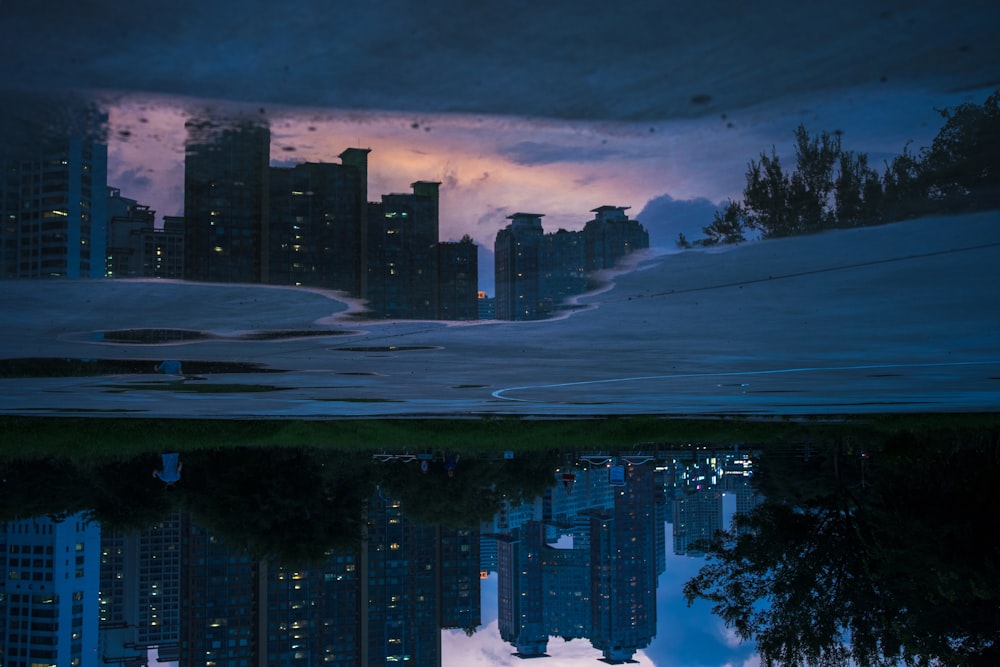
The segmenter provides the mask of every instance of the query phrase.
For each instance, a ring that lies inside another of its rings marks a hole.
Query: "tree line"
[[[703,230],[705,237],[693,245],[733,244],[746,240],[748,232],[758,232],[763,239],[813,233],[834,229],[876,225],[935,214],[959,213],[1000,208],[1000,89],[980,105],[970,103],[939,111],[945,122],[930,146],[913,153],[908,145],[879,172],[870,163],[867,154],[843,149],[840,132],[810,134],[802,124],[795,130],[795,166],[791,169],[784,168],[775,148],[749,163],[742,201],[728,200]],[[693,246],[681,233],[676,244],[681,247]]]
[[[798,455],[764,452],[755,465],[754,485],[766,500],[749,513],[735,515],[731,529],[702,544],[708,561],[683,589],[688,602],[704,599],[741,640],[754,641],[763,665],[843,666],[964,666],[1000,664],[1000,552],[992,530],[998,510],[995,479],[1000,466],[1000,440],[995,430],[962,432],[946,431],[919,436],[902,432],[881,442],[857,442],[842,438],[822,446],[803,446]]]

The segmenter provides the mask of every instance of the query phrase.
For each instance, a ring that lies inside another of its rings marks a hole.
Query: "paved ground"
[[[75,377],[0,377],[0,413],[163,416],[331,418],[361,416],[505,414],[537,415],[652,414],[801,414],[1000,410],[1000,215],[989,213],[950,219],[932,219],[796,239],[752,243],[715,252],[695,251],[649,259],[614,279],[612,288],[579,299],[587,308],[561,320],[525,323],[363,322],[349,315],[347,304],[321,292],[278,288],[133,281],[63,282],[12,281],[0,284],[0,308],[6,325],[0,333],[0,358],[144,360],[139,372]],[[184,380],[145,372],[162,359],[179,359],[192,369],[201,361],[250,362],[286,372],[209,372]],[[214,339],[158,345],[110,342],[95,332],[148,328],[200,331]],[[331,335],[258,340],[248,339],[248,332],[330,331]]]

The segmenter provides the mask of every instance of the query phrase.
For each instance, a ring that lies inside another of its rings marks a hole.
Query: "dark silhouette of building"
[[[438,317],[438,237],[439,183],[419,181],[412,184],[413,193],[383,195],[380,203],[369,204],[368,268],[367,291],[363,296],[375,318],[434,319]]]
[[[95,667],[97,663],[100,550],[100,527],[81,512],[67,516],[27,518],[0,523],[0,565],[5,573],[0,582],[0,662],[4,665],[77,665]]]
[[[586,291],[589,273],[612,267],[625,256],[638,249],[649,248],[648,232],[637,222],[628,219],[624,212],[628,207],[601,206],[593,210],[597,217],[586,224],[582,232],[573,232],[562,229],[553,234],[544,234],[540,219],[542,214],[516,213],[508,218],[513,222],[498,232],[495,245],[496,318],[508,320],[532,320],[548,317],[565,306],[567,298]]]
[[[628,219],[625,211],[630,207],[620,207],[604,205],[591,210],[595,213],[595,218],[585,224],[583,231],[585,242],[585,267],[588,272],[612,268],[624,257],[636,250],[649,248],[648,232],[636,221]]]
[[[662,480],[657,483],[652,466],[625,464],[625,486],[610,486],[606,467],[577,472],[578,480],[561,488],[550,489],[544,502],[546,522],[530,520],[497,536],[498,596],[498,626],[503,639],[517,648],[517,655],[525,658],[546,656],[548,637],[587,638],[609,664],[628,663],[636,651],[647,646],[656,632],[655,592],[658,574],[664,570],[665,559],[656,555],[657,548],[664,546],[664,529],[662,521]],[[554,544],[545,538],[549,528],[570,539],[571,544]]]
[[[184,210],[185,230],[185,279],[197,281],[257,283],[268,282],[270,253],[268,245],[270,240],[269,171],[270,132],[267,125],[249,120],[217,124],[210,121],[191,120],[187,123],[188,135],[185,162]]]
[[[0,159],[0,275],[5,278],[99,278],[105,276],[106,228],[107,146],[90,140],[77,138],[54,139],[43,137],[37,145],[22,144]]]
[[[155,225],[155,212],[135,200],[122,196],[118,188],[108,187],[107,278],[133,278],[137,277],[183,279],[183,217],[165,217],[162,228]]]
[[[655,553],[657,530],[652,466],[625,465],[626,484],[616,489],[614,512],[596,512],[591,516],[592,598],[591,617],[591,644],[603,653],[605,662],[616,664],[630,661],[636,650],[647,647],[656,632],[656,606],[657,558]]]
[[[439,182],[415,181],[412,193],[383,195],[380,202],[367,202],[368,149],[350,148],[340,154],[341,164],[305,163],[289,167],[269,167],[269,128],[259,123],[246,121],[220,124],[191,120],[185,167],[185,278],[190,280],[312,286],[338,290],[366,300],[373,317],[416,319],[476,319],[478,260],[471,238],[467,243],[439,243]]]
[[[332,665],[339,667],[380,664],[441,665],[441,628],[476,628],[480,623],[479,560],[479,531],[416,525],[406,517],[401,502],[377,493],[366,503],[364,537],[356,547],[331,549],[320,562],[286,565],[272,558],[261,559],[226,544],[214,533],[184,518],[181,578],[181,638],[180,665]]]
[[[272,284],[313,286],[344,291],[353,295],[360,295],[363,263],[362,244],[367,206],[367,149],[349,148],[341,154],[343,164],[321,163],[302,163],[290,168],[271,167],[270,175],[269,259],[267,281]]]
[[[545,235],[542,240],[539,264],[541,275],[539,281],[540,296],[544,312],[551,313],[557,310],[572,295],[583,293],[586,289],[587,279],[585,268],[585,249],[584,236],[580,233],[561,229],[554,233]]]
[[[173,511],[169,518],[141,531],[126,532],[106,527],[101,529],[100,596],[99,618],[102,655],[106,663],[122,663],[132,660],[145,666],[148,650],[155,646],[162,661],[177,660],[180,639],[181,517],[180,511]]]
[[[495,244],[495,281],[496,297],[495,310],[497,320],[532,320],[545,316],[540,288],[540,269],[542,238],[544,234],[541,221],[544,214],[518,212],[507,217],[512,222],[497,233]]]
[[[465,236],[460,242],[442,242],[437,244],[437,319],[448,320],[475,320],[479,318],[478,288],[478,248],[469,236]]]

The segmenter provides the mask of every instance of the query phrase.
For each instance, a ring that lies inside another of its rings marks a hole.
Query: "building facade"
[[[69,138],[30,147],[22,147],[14,154],[0,159],[0,212],[3,222],[0,226],[0,278],[99,278],[105,275],[106,231],[107,146],[86,140]]]
[[[612,268],[623,258],[635,251],[649,248],[649,234],[640,223],[629,219],[625,212],[629,207],[603,205],[591,210],[596,217],[585,224],[583,231],[585,250],[585,268],[589,272]]]
[[[367,206],[367,149],[351,148],[341,154],[342,163],[302,163],[289,168],[270,167],[269,256],[267,282],[272,284],[313,286],[343,291],[353,295],[361,294],[364,263],[363,244]]]
[[[507,217],[512,222],[497,233],[495,244],[495,311],[497,320],[533,320],[545,316],[540,285],[540,267],[543,232],[541,220],[544,214],[519,212]]]
[[[248,121],[219,126],[209,121],[192,120],[187,123],[188,137],[185,160],[184,211],[184,278],[193,281],[242,283],[267,283],[269,256],[269,172],[270,131],[266,125]]]
[[[98,607],[100,556],[100,528],[81,514],[74,514],[57,521],[45,516],[0,524],[0,557],[5,575],[0,581],[0,659],[6,667],[66,666],[73,667],[96,667],[98,663]]]

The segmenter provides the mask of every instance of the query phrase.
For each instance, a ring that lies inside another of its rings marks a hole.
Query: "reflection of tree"
[[[499,509],[503,499],[511,499],[515,504],[540,497],[552,481],[552,472],[558,464],[558,454],[539,452],[509,460],[495,461],[461,458],[454,476],[448,477],[440,467],[432,465],[427,473],[422,473],[417,463],[387,463],[382,470],[381,483],[389,494],[401,500],[407,516],[417,524],[428,525],[441,525],[458,528],[478,527],[481,522],[491,520]]]
[[[809,460],[788,456],[763,457],[760,467],[761,489],[768,500],[750,514],[737,518],[737,530],[720,535],[708,549],[710,561],[684,588],[689,602],[701,597],[714,603],[714,611],[745,640],[755,640],[765,664],[874,665],[891,664],[1000,665],[1000,554],[993,535],[997,512],[995,481],[1000,462],[1000,447],[994,438],[975,444],[937,444],[904,436],[862,452],[843,444]]]
[[[330,549],[356,546],[361,540],[362,505],[372,489],[369,465],[360,456],[320,450],[267,448],[227,448],[186,454],[183,484],[175,492],[201,525],[221,533],[229,545],[245,547],[257,556],[278,555],[285,563],[318,560]]]
[[[512,461],[484,461],[466,453],[461,459],[454,477],[447,477],[439,464],[424,476],[416,464],[374,463],[369,453],[307,448],[226,447],[182,452],[183,477],[171,490],[152,478],[150,472],[160,464],[158,453],[131,457],[33,458],[0,460],[3,482],[0,486],[0,521],[37,516],[59,517],[83,511],[106,527],[130,532],[164,520],[177,505],[190,510],[198,524],[217,532],[229,545],[246,548],[256,556],[275,556],[288,563],[319,560],[328,550],[359,546],[364,522],[362,508],[378,483],[403,502],[407,515],[423,525],[470,527],[492,517],[504,497],[518,501],[539,496],[549,483],[557,460],[550,454],[523,455]]]

